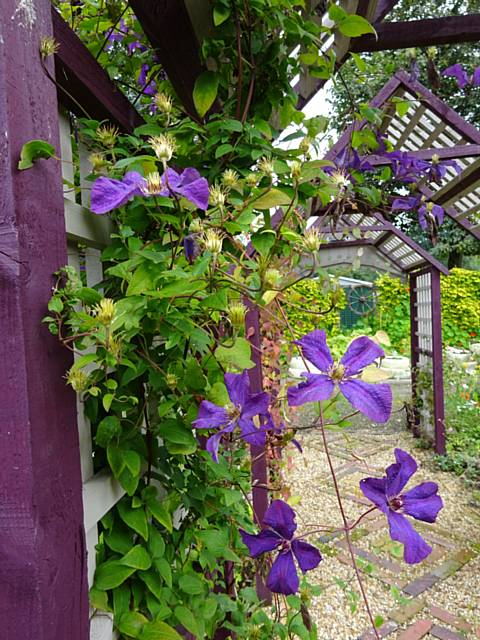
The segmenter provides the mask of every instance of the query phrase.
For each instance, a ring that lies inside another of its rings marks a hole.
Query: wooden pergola
[[[10,640],[87,640],[90,636],[85,525],[76,401],[75,394],[64,385],[63,374],[72,364],[71,356],[41,324],[51,292],[52,274],[67,263],[66,211],[60,163],[40,163],[28,172],[18,172],[17,165],[22,145],[30,139],[44,139],[60,150],[60,121],[58,104],[77,115],[109,120],[127,133],[143,122],[141,117],[47,0],[3,0],[0,16],[0,163],[2,216],[0,226],[0,269],[3,299],[0,316],[3,339],[1,343],[2,373],[1,438],[2,452],[1,481],[5,491],[0,506],[2,550],[2,573],[0,583],[0,605],[3,634]],[[131,4],[187,112],[192,113],[192,89],[201,69],[198,43],[211,26],[208,0],[131,0]],[[480,14],[391,24],[382,22],[396,3],[388,0],[341,2],[346,9],[372,18],[379,38],[364,37],[349,44],[336,35],[333,45],[339,49],[338,65],[347,58],[350,45],[361,51],[477,41],[480,36]],[[45,62],[59,89],[46,78],[37,49],[42,38],[53,35],[61,47],[55,56],[55,69],[50,59]],[[301,78],[298,90],[300,105],[305,104],[322,83]],[[254,478],[261,484],[267,473],[265,457],[254,452]],[[262,381],[259,352],[254,350],[255,367],[252,371],[252,383],[257,390]],[[259,343],[258,311],[252,308],[247,319],[258,347]],[[255,495],[257,513],[261,518],[269,499],[264,491]],[[320,20],[324,19],[324,3],[315,2]],[[112,638],[111,627],[101,638]],[[83,217],[90,214],[77,203]],[[456,185],[458,195],[466,185]]]

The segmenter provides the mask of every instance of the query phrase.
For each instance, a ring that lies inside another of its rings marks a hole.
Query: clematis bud
[[[103,125],[98,127],[96,132],[97,138],[101,144],[107,148],[112,148],[115,146],[119,133],[118,128],[112,125]]]
[[[160,112],[166,115],[170,115],[173,109],[173,102],[170,96],[164,93],[156,93],[154,100],[155,104]]]
[[[291,172],[292,178],[296,181],[298,181],[301,176],[302,168],[302,167],[301,163],[297,161],[293,161],[291,165]]]
[[[203,241],[206,250],[210,252],[215,255],[218,255],[221,251],[223,242],[221,237],[217,230],[213,229],[207,229],[204,234]]]
[[[272,177],[272,176],[274,172],[274,168],[273,164],[271,160],[265,157],[264,157],[258,162],[258,167],[261,172],[268,177]]]
[[[236,171],[231,169],[227,169],[223,174],[222,179],[223,184],[228,188],[235,188],[239,186],[239,176]]]
[[[101,153],[93,153],[89,155],[88,159],[92,167],[92,173],[100,173],[108,166],[108,162]]]
[[[116,361],[120,358],[122,350],[122,345],[121,341],[116,339],[112,337],[110,337],[109,341],[108,339],[107,350],[108,352],[115,357]]]
[[[146,195],[160,195],[163,189],[162,181],[159,172],[155,171],[150,173],[145,176],[145,183],[141,188],[142,192]]]
[[[305,155],[309,152],[311,144],[311,140],[310,137],[306,136],[307,137],[304,137],[300,143],[299,148],[300,151]]]
[[[321,242],[320,234],[316,228],[311,228],[305,231],[303,241],[303,245],[308,251],[315,252],[319,250]]]
[[[202,232],[203,228],[202,222],[200,218],[197,218],[193,219],[189,226],[189,229],[191,233],[198,233]]]
[[[84,371],[80,370],[76,370],[72,367],[67,373],[66,377],[67,383],[71,385],[71,386],[75,392],[79,393],[85,390],[88,386],[88,376]]]
[[[227,193],[221,186],[217,185],[210,186],[210,201],[213,206],[223,207],[225,204]]]
[[[437,48],[434,46],[432,46],[427,48],[427,57],[431,60],[432,60],[436,57],[437,53]]]
[[[43,60],[48,57],[57,53],[60,47],[59,43],[55,41],[55,39],[51,36],[46,36],[41,39],[40,46],[40,53]]]
[[[175,374],[171,373],[167,373],[165,379],[167,386],[173,389],[177,387],[178,383],[178,378]]]
[[[153,149],[158,159],[162,160],[165,163],[170,161],[174,152],[176,148],[176,144],[174,138],[168,134],[160,134],[160,135],[151,137],[147,140]]]
[[[246,307],[241,303],[232,303],[227,310],[227,314],[230,321],[233,326],[237,328],[242,328],[245,323],[245,319]]]
[[[103,298],[93,309],[95,316],[100,323],[106,326],[110,325],[114,317],[115,313],[115,303],[112,299],[108,298]]]
[[[279,283],[281,279],[281,273],[276,269],[267,269],[264,275],[264,281],[265,285],[269,287],[276,288]]]
[[[431,159],[433,164],[439,164],[440,162],[440,156],[437,154],[433,154]]]
[[[335,186],[340,187],[338,188],[343,189],[348,186],[349,182],[348,176],[347,175],[344,171],[338,170],[337,171],[333,171],[331,175],[331,180]]]
[[[253,188],[257,186],[258,182],[258,175],[254,173],[250,173],[246,178],[246,183],[249,187]]]

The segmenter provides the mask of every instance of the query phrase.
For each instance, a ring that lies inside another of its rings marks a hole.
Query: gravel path
[[[377,511],[364,518],[354,534],[355,551],[364,575],[364,582],[374,615],[383,617],[382,637],[395,640],[480,638],[480,555],[480,512],[472,507],[469,493],[462,481],[451,474],[443,473],[433,466],[431,451],[416,448],[417,442],[405,428],[405,412],[396,412],[386,426],[371,425],[363,419],[341,432],[329,432],[328,439],[348,518],[353,521],[368,509],[358,483],[364,476],[383,475],[385,467],[393,462],[393,449],[399,447],[411,452],[419,463],[419,469],[412,480],[412,486],[426,480],[437,481],[445,505],[436,523],[432,525],[415,523],[416,528],[425,536],[433,547],[432,555],[420,565],[410,566],[403,562],[402,545],[390,541],[385,517]],[[371,637],[366,631],[370,627],[362,602],[358,597],[358,588],[342,534],[332,535],[312,536],[311,541],[320,545],[324,558],[317,570],[308,573],[310,582],[323,588],[321,595],[313,599],[311,614],[319,628],[319,640],[365,640]],[[336,529],[342,526],[320,432],[310,430],[300,432],[304,453],[292,452],[286,463],[285,477],[293,499],[298,501],[295,507],[300,530],[307,525]],[[299,412],[295,418],[300,426],[308,424],[311,418],[306,412]],[[396,408],[402,406],[401,394],[397,394]],[[352,612],[357,599],[356,612]]]

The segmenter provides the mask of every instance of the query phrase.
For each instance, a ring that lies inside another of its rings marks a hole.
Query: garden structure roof
[[[461,116],[419,82],[414,80],[405,71],[398,71],[370,103],[372,107],[383,109],[384,115],[380,130],[387,135],[395,150],[407,152],[411,156],[430,161],[435,154],[441,159],[455,159],[460,169],[459,173],[453,168],[448,166],[444,177],[439,183],[419,184],[419,190],[431,201],[443,207],[447,215],[476,238],[480,240],[480,131]],[[364,120],[348,128],[325,157],[333,161],[350,143],[354,130],[359,130],[368,123]],[[381,155],[367,157],[371,165],[389,164],[389,158]],[[400,101],[409,109],[403,115],[399,115],[395,105]]]

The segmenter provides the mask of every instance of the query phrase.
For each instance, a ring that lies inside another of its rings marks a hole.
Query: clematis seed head
[[[107,350],[110,354],[114,356],[117,361],[120,358],[122,350],[122,342],[119,340],[112,337],[110,337],[110,338],[107,345]]]
[[[225,189],[218,185],[214,185],[210,187],[210,201],[213,206],[223,207],[225,204],[227,193]]]
[[[198,218],[194,218],[196,219],[193,219],[189,226],[189,231],[192,233],[198,233],[202,232],[203,229],[202,220]]]
[[[435,164],[439,164],[440,160],[440,156],[437,154],[433,154],[432,157],[432,163]]]
[[[309,152],[311,144],[311,138],[307,136],[305,137],[304,137],[300,143],[299,148],[300,151],[305,155]]]
[[[154,100],[155,104],[160,112],[166,115],[170,115],[173,109],[173,102],[170,96],[162,92],[156,94]]]
[[[427,57],[431,60],[435,58],[437,54],[438,51],[436,47],[434,46],[432,46],[427,48]]]
[[[173,389],[177,387],[178,383],[178,378],[175,374],[171,373],[167,373],[165,379],[167,386]]]
[[[302,167],[301,163],[298,161],[293,161],[291,164],[291,174],[293,179],[297,181],[301,177]]]
[[[268,177],[272,177],[272,176],[274,172],[274,167],[272,162],[271,159],[267,158],[268,157],[264,157],[259,161],[258,166],[259,171]]]
[[[254,173],[251,173],[247,175],[246,179],[246,183],[249,187],[253,188],[257,186],[258,182],[258,175]]]
[[[207,229],[204,234],[203,241],[206,250],[210,252],[215,255],[217,255],[221,252],[223,243],[222,238],[218,231],[214,229]]]
[[[321,244],[321,240],[320,235],[318,230],[314,228],[309,228],[311,229],[306,230],[304,235],[303,242],[304,247],[309,251],[314,252],[318,251]]]
[[[227,314],[230,321],[234,327],[239,328],[243,327],[245,322],[245,318],[246,308],[242,303],[232,303],[227,310]]]
[[[281,279],[281,273],[276,269],[267,269],[264,275],[264,282],[266,286],[274,288],[278,285]]]
[[[348,186],[349,182],[349,178],[345,172],[341,170],[338,170],[331,173],[331,180],[335,186],[339,187],[340,189],[344,189]]]
[[[114,317],[115,313],[115,303],[112,299],[108,298],[103,298],[93,309],[95,316],[100,323],[106,326],[110,325]]]
[[[149,137],[148,142],[151,146],[156,154],[157,158],[165,162],[169,162],[171,159],[176,148],[176,143],[173,137],[168,134],[160,134],[160,135]]]
[[[159,172],[155,171],[150,173],[145,176],[145,184],[141,188],[142,192],[146,195],[160,195],[163,189],[162,181]]]
[[[102,125],[98,127],[96,132],[97,138],[101,144],[107,148],[112,148],[115,146],[119,133],[118,128],[113,125]]]
[[[89,155],[88,159],[92,167],[92,173],[100,173],[108,166],[108,162],[105,158],[101,153],[93,153]]]
[[[72,368],[67,372],[66,379],[68,384],[72,387],[75,392],[80,393],[85,390],[88,386],[88,376],[84,371],[80,370],[76,370]]]
[[[237,172],[231,169],[227,169],[223,174],[222,179],[223,184],[228,188],[235,188],[239,186],[239,176]]]
[[[43,60],[52,55],[56,54],[60,47],[59,43],[51,36],[46,36],[41,39],[40,44],[40,48],[39,48],[41,56]]]

